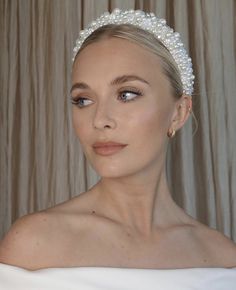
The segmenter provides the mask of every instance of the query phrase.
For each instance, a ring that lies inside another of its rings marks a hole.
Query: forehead
[[[110,84],[113,80],[122,75],[136,75],[148,82],[153,90],[157,92],[166,91],[171,92],[171,89],[169,81],[163,71],[161,66],[161,62],[159,57],[145,48],[137,44],[125,39],[117,38],[113,37],[90,44],[80,52],[75,61],[72,74],[72,83],[83,82],[87,83],[90,86],[96,88],[100,88],[104,85]]]
[[[96,78],[96,81],[105,79],[109,81],[118,75],[125,74],[137,74],[141,77],[147,79],[149,83],[166,82],[166,78],[163,73],[159,57],[147,49],[131,41],[124,39],[113,37],[108,39],[98,41],[88,45],[79,54],[76,59],[73,67],[72,80],[77,81],[78,79],[86,81]]]

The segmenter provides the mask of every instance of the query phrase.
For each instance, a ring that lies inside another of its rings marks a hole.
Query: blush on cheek
[[[73,124],[74,132],[76,136],[79,140],[79,141],[83,148],[83,143],[86,143],[87,138],[88,134],[88,129],[86,125],[87,124],[84,124],[77,121],[79,120],[73,120]]]
[[[166,115],[162,110],[158,110],[155,108],[146,111],[142,113],[142,118],[140,118],[138,119],[139,127],[145,127],[147,131],[147,132],[151,132],[155,134],[155,132],[159,132],[163,130],[163,126],[164,128],[166,125]]]
[[[84,148],[83,144],[89,143],[87,141],[87,139],[88,139],[86,130],[85,129],[81,127],[77,127],[76,132],[76,134],[79,140],[80,143]]]
[[[157,149],[161,149],[163,146],[166,140],[166,135],[168,124],[168,119],[167,117],[169,113],[165,110],[159,109],[161,110],[157,110],[156,108],[150,110],[146,112],[143,112],[141,121],[140,119],[139,122],[139,127],[140,137],[144,140],[148,140],[149,146],[151,151],[154,146]]]
[[[75,130],[77,135],[81,132],[82,135],[87,128],[86,122],[83,119],[79,112],[76,111],[79,109],[73,109],[72,114],[72,121],[74,129]]]

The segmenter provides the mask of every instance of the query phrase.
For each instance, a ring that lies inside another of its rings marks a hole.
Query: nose
[[[102,130],[107,129],[112,129],[116,128],[116,122],[113,115],[113,117],[112,118],[112,111],[110,107],[109,109],[109,106],[103,103],[99,103],[101,104],[97,104],[97,105],[93,120],[93,127],[96,129]]]

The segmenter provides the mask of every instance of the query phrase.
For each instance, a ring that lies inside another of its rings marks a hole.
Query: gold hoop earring
[[[173,138],[175,135],[176,131],[173,129],[171,132],[170,129],[167,133],[167,135],[169,138]]]

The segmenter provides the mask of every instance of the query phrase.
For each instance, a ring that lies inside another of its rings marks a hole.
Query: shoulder
[[[80,243],[87,234],[89,228],[94,227],[95,218],[85,210],[80,198],[75,198],[43,211],[21,217],[14,223],[4,238],[0,243],[0,263],[3,263],[20,267],[30,270],[51,267],[58,265],[64,265],[65,261],[69,257],[73,256],[72,250],[73,246],[77,251]]]
[[[45,252],[48,247],[48,244],[52,235],[52,226],[56,223],[56,219],[50,214],[46,212],[40,212],[24,216],[18,219],[13,225],[0,244],[0,262],[25,268],[29,268],[33,261],[40,256],[41,252]]]
[[[177,228],[178,235],[177,237],[180,241],[186,251],[189,250],[189,253],[191,253],[195,260],[203,261],[203,265],[205,265],[208,267],[218,267],[229,268],[236,267],[236,245],[233,240],[217,230],[206,225],[196,220],[191,217],[187,216],[187,217],[182,224],[182,228],[180,225],[180,232]]]
[[[236,267],[236,244],[229,238],[220,232],[215,229],[208,227],[204,225],[198,225],[195,230],[195,234],[196,240],[199,243],[206,254],[211,260],[214,265],[212,266],[229,268],[232,267]]]

